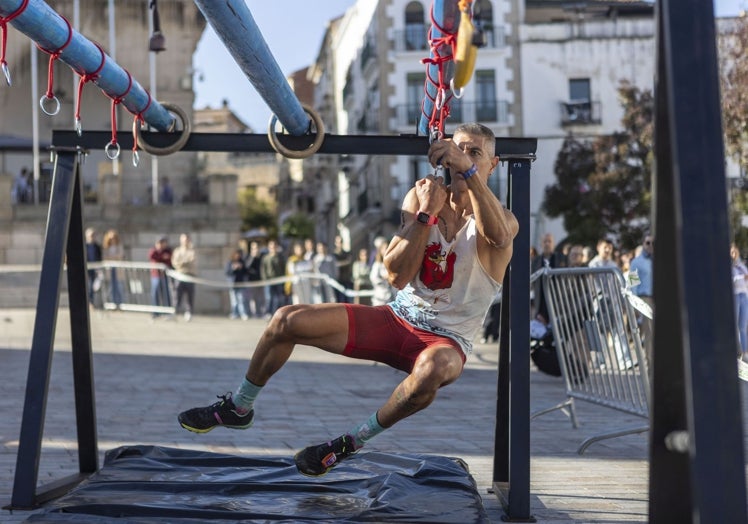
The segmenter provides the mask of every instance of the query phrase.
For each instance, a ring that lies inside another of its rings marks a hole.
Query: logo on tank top
[[[454,274],[454,265],[456,258],[456,253],[453,252],[445,253],[440,242],[433,242],[426,247],[419,278],[426,287],[431,290],[436,290],[449,288],[452,286]]]

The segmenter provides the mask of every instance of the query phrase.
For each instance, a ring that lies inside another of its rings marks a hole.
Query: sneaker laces
[[[230,401],[231,401],[233,405],[232,396],[232,392],[228,391],[225,395],[216,395],[216,398],[222,399],[209,406],[212,408],[217,408]]]

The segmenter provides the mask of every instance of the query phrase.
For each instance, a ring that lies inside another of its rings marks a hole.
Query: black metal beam
[[[327,134],[318,152],[322,154],[401,155],[425,155],[430,145],[427,137],[411,135],[380,135],[346,136]],[[252,134],[207,133],[192,133],[182,151],[275,153],[266,135]],[[81,137],[75,131],[54,130],[52,141],[55,147],[79,147],[90,150],[99,149],[103,150],[111,139],[111,131],[85,131]],[[500,156],[534,155],[537,147],[537,140],[533,138],[496,138],[496,153]],[[305,150],[311,143],[311,137],[295,137],[287,135],[279,135],[279,140],[284,146],[294,150]],[[158,147],[167,147],[175,141],[173,133],[156,133],[142,132],[149,144]],[[118,134],[118,141],[123,150],[131,149],[133,144],[132,134],[123,131]]]

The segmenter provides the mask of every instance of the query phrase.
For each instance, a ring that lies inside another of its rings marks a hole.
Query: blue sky
[[[311,64],[316,58],[328,21],[342,15],[356,0],[247,0],[250,11],[281,69],[286,75]],[[266,104],[240,69],[213,30],[207,27],[199,44],[192,63],[202,80],[195,80],[196,108],[219,107],[224,99],[228,100],[230,108],[257,133],[266,133],[271,114]],[[715,0],[715,12],[717,16],[733,16],[746,6],[747,0]]]

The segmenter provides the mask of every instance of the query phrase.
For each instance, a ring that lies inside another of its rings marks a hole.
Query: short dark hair
[[[486,126],[479,123],[465,123],[460,125],[455,129],[454,134],[461,133],[476,135],[481,136],[488,142],[489,153],[493,156],[495,155],[495,135],[493,131]]]

